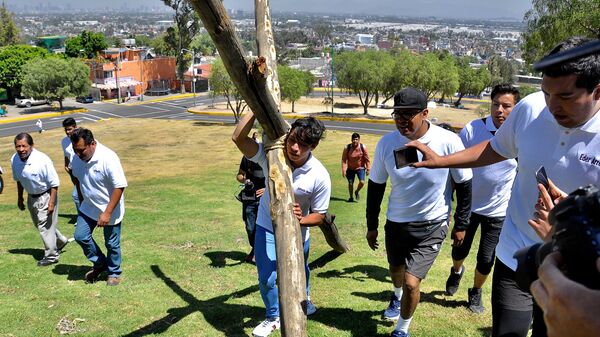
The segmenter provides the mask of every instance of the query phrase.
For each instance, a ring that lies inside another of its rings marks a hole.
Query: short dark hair
[[[304,142],[309,145],[314,146],[318,145],[320,140],[324,137],[325,126],[321,121],[313,117],[305,117],[296,120],[291,126],[290,133],[295,130],[300,140]]]
[[[513,95],[516,104],[520,99],[520,93],[518,89],[510,84],[498,84],[492,89],[490,97],[492,101],[498,95],[509,94]]]
[[[16,146],[17,141],[24,139],[26,139],[28,145],[33,146],[34,144],[33,138],[32,138],[30,134],[24,132],[16,135],[14,139],[14,143]]]
[[[73,144],[77,143],[80,139],[83,139],[85,145],[89,145],[94,141],[94,137],[92,131],[88,129],[84,128],[78,128],[70,135],[70,139]]]
[[[542,70],[544,76],[555,77],[567,76],[573,74],[577,76],[576,83],[576,87],[581,88],[585,88],[590,94],[600,82],[600,54],[596,53],[587,56],[548,66]],[[561,42],[549,52],[548,56],[567,50],[592,41],[593,39],[582,37],[572,37]]]
[[[77,126],[76,120],[74,118],[70,117],[64,119],[62,123],[63,128],[65,128],[71,126]]]
[[[355,139],[356,138],[360,139],[360,134],[359,134],[355,132],[355,133],[352,134],[351,139]]]

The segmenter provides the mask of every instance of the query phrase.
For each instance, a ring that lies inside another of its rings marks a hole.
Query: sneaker
[[[479,289],[475,288],[469,288],[468,291],[468,308],[474,313],[478,314],[482,314],[484,311],[484,307],[482,303],[482,290],[480,287]]]
[[[390,336],[393,337],[408,337],[410,336],[408,332],[406,332],[399,330],[394,330],[391,334]]]
[[[53,264],[58,263],[58,260],[50,260],[46,258],[42,258],[44,259],[38,261],[37,264],[38,267],[43,267],[48,266]]]
[[[85,274],[84,278],[86,283],[93,283],[97,281],[100,275],[106,268],[101,268],[99,269],[93,268]]]
[[[312,301],[308,300],[306,302],[306,316],[308,316],[313,315],[316,311],[317,310]]]
[[[449,276],[446,282],[446,295],[451,296],[453,296],[459,288],[460,282],[465,270],[465,266],[461,266],[461,272],[458,274],[456,274],[453,267],[451,267],[450,275]]]
[[[390,321],[394,321],[399,319],[400,313],[400,299],[394,294],[393,294],[390,300],[390,302],[388,306],[383,313],[382,318],[385,320]]]
[[[116,286],[120,284],[121,282],[121,278],[119,277],[108,277],[107,282],[107,286]]]
[[[354,200],[351,196],[347,201],[348,202],[354,202]]]
[[[268,336],[274,331],[278,329],[280,329],[280,321],[279,317],[271,317],[273,318],[268,318],[266,319],[257,326],[254,329],[252,333],[254,337],[264,337]]]
[[[360,200],[360,195],[358,191],[356,191],[355,194],[355,198],[357,202]]]

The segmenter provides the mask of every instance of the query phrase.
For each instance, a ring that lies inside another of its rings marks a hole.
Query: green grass
[[[64,318],[77,321],[78,336],[142,336],[152,334],[167,336],[247,336],[264,315],[264,308],[258,292],[256,267],[242,262],[249,249],[241,216],[241,205],[233,197],[238,188],[235,179],[240,156],[230,140],[232,126],[209,126],[180,121],[112,120],[91,125],[97,138],[120,154],[129,183],[126,193],[126,214],[122,229],[123,283],[117,287],[108,287],[102,282],[90,285],[83,283],[83,276],[90,266],[77,244],[69,245],[57,265],[41,269],[35,263],[43,254],[41,241],[26,212],[20,212],[16,206],[16,189],[10,178],[9,159],[13,152],[12,138],[0,138],[0,162],[4,169],[7,186],[0,198],[0,285],[0,336],[58,336],[57,324]],[[380,316],[389,299],[391,286],[384,250],[370,251],[365,240],[365,197],[358,203],[347,203],[346,181],[341,177],[339,164],[343,147],[349,142],[351,132],[330,131],[315,153],[328,169],[332,178],[333,190],[330,210],[338,216],[336,222],[351,251],[338,257],[333,256],[319,230],[313,229],[310,261],[313,265],[311,280],[311,296],[319,311],[308,320],[308,336],[347,336],[364,337],[388,335],[394,327],[381,321]],[[489,281],[484,290],[486,313],[478,317],[466,309],[466,290],[471,285],[475,253],[466,260],[467,274],[457,295],[448,298],[442,294],[450,263],[450,242],[449,238],[421,289],[422,297],[411,326],[411,336],[488,336],[491,326]],[[33,135],[37,148],[49,155],[57,166],[63,185],[60,189],[60,229],[71,236],[73,228],[69,221],[74,213],[68,179],[61,168],[60,130]],[[363,135],[363,141],[373,153],[378,136]]]

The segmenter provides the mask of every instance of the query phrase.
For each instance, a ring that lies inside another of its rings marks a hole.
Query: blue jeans
[[[276,259],[275,238],[273,233],[260,226],[256,226],[255,249],[255,256],[258,275],[260,293],[266,308],[266,318],[279,317],[279,313],[278,290],[276,282],[277,276],[276,268],[277,266]],[[308,296],[310,289],[310,281],[309,283],[310,273],[308,263],[308,258],[310,246],[310,238],[303,244],[304,252],[306,282],[306,290]]]
[[[82,248],[85,256],[93,263],[94,269],[103,270],[108,270],[108,277],[119,277],[122,271],[121,266],[121,250],[120,245],[121,227],[121,223],[111,226],[107,226],[103,227],[104,238],[107,251],[107,255],[105,256],[93,238],[92,234],[97,225],[97,221],[79,212],[77,220],[77,225],[75,229],[74,238]]]
[[[256,220],[259,206],[259,202],[252,202],[248,203],[242,203],[242,214],[250,246],[254,248],[256,225]]]

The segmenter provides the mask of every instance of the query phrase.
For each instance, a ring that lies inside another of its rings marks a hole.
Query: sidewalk
[[[5,104],[7,108],[7,113],[4,117],[0,117],[0,124],[10,123],[20,121],[34,120],[51,117],[62,116],[77,113],[87,112],[88,110],[82,107],[76,106],[80,104],[75,102],[73,99],[63,101],[63,110],[61,111],[51,105],[42,105],[29,108],[20,108],[14,105],[9,105]]]

